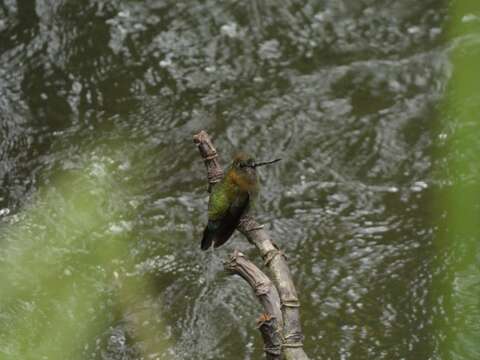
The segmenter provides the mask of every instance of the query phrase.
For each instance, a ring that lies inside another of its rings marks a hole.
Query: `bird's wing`
[[[226,216],[222,219],[221,224],[218,230],[217,234],[213,240],[215,248],[220,246],[226,242],[231,236],[235,230],[239,223],[242,216],[247,209],[249,204],[249,195],[247,194],[241,197],[238,197],[229,209]]]
[[[208,220],[217,220],[221,218],[226,214],[231,204],[228,197],[227,192],[219,187],[223,184],[219,184],[218,187],[215,187],[212,192],[209,199],[208,210]]]
[[[201,247],[204,250],[208,249],[213,242],[214,247],[218,247],[225,243],[232,235],[239,223],[241,217],[248,207],[249,202],[249,198],[248,194],[243,196],[238,196],[229,208],[221,214],[224,215],[216,219],[209,218],[208,223],[204,231],[202,240]]]

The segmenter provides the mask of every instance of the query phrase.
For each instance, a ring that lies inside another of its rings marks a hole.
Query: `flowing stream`
[[[0,359],[262,359],[262,342],[254,321],[262,310],[245,281],[224,274],[222,260],[236,247],[261,264],[253,248],[239,234],[213,253],[200,251],[200,239],[206,221],[207,189],[203,164],[191,136],[202,128],[209,132],[226,166],[237,149],[247,151],[261,161],[281,157],[281,163],[260,169],[261,198],[256,205],[257,216],[286,253],[300,297],[306,351],[312,359],[478,359],[480,350],[473,337],[450,353],[443,344],[450,337],[449,302],[444,290],[452,281],[449,265],[456,255],[437,245],[443,235],[438,199],[456,177],[442,167],[449,159],[448,140],[455,128],[439,124],[444,96],[454,67],[449,54],[462,37],[448,36],[453,1],[423,0],[280,0],[215,1],[211,0],[0,0]],[[478,335],[480,316],[478,297],[469,297],[472,320],[464,325]],[[478,295],[478,277],[462,276],[472,290]],[[479,14],[464,13],[464,23],[476,23]]]

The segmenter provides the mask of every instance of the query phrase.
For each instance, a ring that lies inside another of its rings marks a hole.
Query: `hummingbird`
[[[208,210],[208,223],[204,230],[201,245],[201,250],[206,250],[211,247],[212,243],[215,248],[220,246],[226,242],[231,236],[239,223],[242,216],[250,210],[258,193],[259,188],[256,171],[257,167],[274,163],[280,161],[281,159],[257,163],[252,157],[244,153],[238,153],[234,158],[223,179],[214,186],[209,199]]]

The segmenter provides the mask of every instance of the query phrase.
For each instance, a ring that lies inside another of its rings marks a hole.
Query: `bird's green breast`
[[[241,182],[239,184],[238,177],[234,172],[228,171],[225,177],[217,184],[213,188],[209,201],[208,214],[209,220],[218,220],[225,216],[226,212],[231,210],[231,208],[236,206],[239,204],[243,204],[245,199],[248,198],[250,203],[253,201],[257,191],[256,184],[248,187],[244,186]]]

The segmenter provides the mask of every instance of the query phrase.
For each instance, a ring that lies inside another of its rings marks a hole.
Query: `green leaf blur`
[[[477,68],[480,63],[480,23],[473,14],[479,14],[480,8],[478,1],[472,0],[455,1],[452,11],[450,28],[452,73],[446,93],[442,126],[449,132],[448,147],[449,153],[448,160],[441,169],[445,176],[451,179],[451,185],[445,195],[440,194],[440,208],[445,212],[439,214],[438,226],[441,234],[438,239],[438,254],[437,261],[447,263],[447,272],[437,279],[435,295],[445,306],[446,313],[437,314],[439,334],[445,334],[439,341],[442,359],[480,359],[480,319],[477,314],[480,307],[480,241],[480,211],[479,207],[480,191],[480,151],[478,139],[480,135],[480,73]]]
[[[39,191],[30,207],[11,217],[9,223],[3,225],[0,250],[1,298],[0,359],[90,359],[99,357],[102,352],[108,351],[100,340],[115,323],[125,322],[124,315],[137,307],[135,322],[127,324],[129,335],[142,344],[142,349],[135,349],[141,354],[144,350],[150,354],[162,353],[167,344],[157,340],[152,334],[166,332],[157,312],[152,315],[152,307],[141,307],[142,302],[153,296],[148,280],[131,272],[133,265],[129,260],[129,245],[136,240],[128,216],[128,205],[125,200],[128,189],[122,188],[108,170],[108,164],[96,161],[79,170],[69,171],[58,175],[53,183]],[[156,319],[152,326],[147,320]]]

